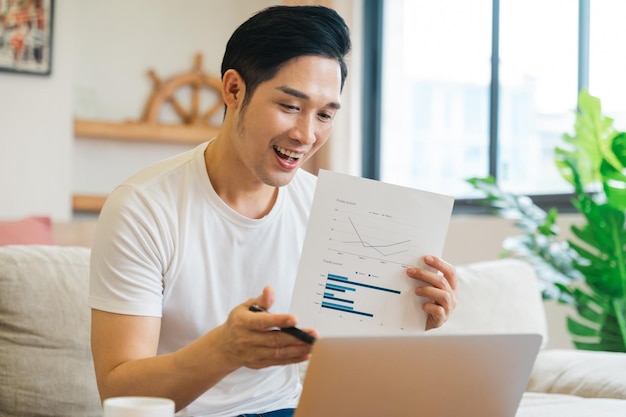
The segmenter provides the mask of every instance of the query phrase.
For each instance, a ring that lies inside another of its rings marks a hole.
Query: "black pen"
[[[310,334],[296,327],[281,327],[280,330],[293,336],[309,344],[313,344],[315,342],[316,338]],[[269,312],[257,304],[254,304],[249,307],[249,311],[256,312]]]

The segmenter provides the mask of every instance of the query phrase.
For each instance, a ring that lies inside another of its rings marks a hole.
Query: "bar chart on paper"
[[[405,275],[406,267],[419,266],[421,257],[427,254],[441,255],[453,202],[450,197],[322,170],[319,177],[300,263],[290,311],[298,316],[299,325],[319,330],[321,336],[372,334],[390,334],[423,331],[426,318],[421,309],[423,301],[412,293],[418,283]]]

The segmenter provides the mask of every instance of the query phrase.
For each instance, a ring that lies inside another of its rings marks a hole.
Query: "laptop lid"
[[[416,336],[320,338],[316,341],[304,380],[301,398],[294,417],[370,417],[420,416],[431,417],[514,417],[538,352],[542,337],[537,334],[499,334],[495,335],[430,335]]]

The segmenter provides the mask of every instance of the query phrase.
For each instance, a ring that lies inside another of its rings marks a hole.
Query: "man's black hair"
[[[294,58],[301,56],[321,56],[337,60],[341,71],[341,89],[348,74],[345,57],[350,51],[351,46],[349,29],[341,16],[332,9],[321,6],[272,6],[257,13],[238,27],[232,35],[227,44],[222,63],[221,72],[222,78],[228,69],[234,69],[240,74],[246,84],[246,96],[243,104],[244,108],[259,84],[274,77],[283,64]]]

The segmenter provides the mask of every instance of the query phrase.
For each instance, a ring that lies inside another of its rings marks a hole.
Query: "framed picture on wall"
[[[6,71],[42,75],[47,75],[51,74],[52,56],[52,29],[54,0],[0,0],[0,71]]]

